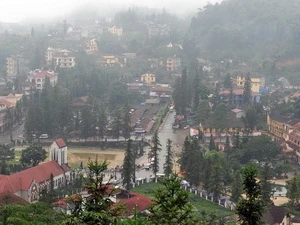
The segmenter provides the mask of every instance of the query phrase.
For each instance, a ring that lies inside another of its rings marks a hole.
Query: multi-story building
[[[286,141],[289,139],[289,135],[292,130],[292,127],[295,125],[300,122],[300,120],[296,119],[293,119],[279,115],[275,115],[267,115],[267,123],[268,131],[272,136],[275,139],[273,140],[282,141]]]
[[[71,51],[64,49],[57,49],[49,47],[47,50],[45,58],[48,65],[51,65],[53,62],[55,66],[56,67],[67,68],[71,68],[75,67],[75,57],[72,53]]]
[[[97,44],[96,39],[93,39],[89,40],[89,41],[87,45],[88,49],[88,51],[93,52],[97,52],[99,49]]]
[[[181,59],[177,57],[169,57],[171,58],[167,58],[166,65],[166,67],[167,71],[171,72],[178,71],[180,69],[181,65]]]
[[[298,123],[294,126],[293,125],[292,130],[289,134],[289,137],[287,143],[294,149],[299,152],[299,157],[300,155],[300,122]]]
[[[16,77],[18,73],[19,63],[18,58],[14,56],[11,56],[6,58],[7,64],[7,76],[10,77]]]
[[[36,71],[32,71],[28,77],[28,80],[32,83],[34,83],[36,90],[42,90],[44,86],[47,77],[49,80],[51,85],[54,86],[57,84],[57,75],[54,71],[38,70],[34,70]]]
[[[255,93],[259,93],[261,88],[265,87],[265,78],[262,76],[258,76],[254,77],[250,77],[251,81],[251,91]],[[236,85],[237,87],[242,88],[244,87],[246,81],[246,77],[242,75],[238,75],[235,81],[236,81]]]
[[[103,56],[99,59],[99,63],[103,66],[111,67],[115,67],[118,66],[123,67],[123,64],[120,63],[119,58],[119,57],[112,55],[106,55],[104,56]]]
[[[147,74],[142,74],[141,77],[141,82],[149,84],[152,84],[156,82],[156,76],[154,74],[146,73]]]
[[[108,28],[108,32],[110,32],[110,33],[119,37],[123,36],[123,28],[121,27],[114,26],[110,28]]]

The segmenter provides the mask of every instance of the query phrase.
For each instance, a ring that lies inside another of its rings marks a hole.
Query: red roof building
[[[60,164],[64,159],[67,154],[67,147],[63,139],[59,138],[60,139],[56,139],[52,145],[58,146],[62,146],[62,148],[57,147],[57,151],[55,157],[58,160],[52,160],[48,162],[43,163],[37,166],[29,168],[11,175],[0,175],[0,195],[7,192],[15,195],[19,197],[28,202],[32,202],[37,201],[39,197],[39,193],[45,188],[49,190],[50,186],[51,177],[53,174],[53,179],[54,189],[59,188],[70,182],[71,178],[71,169],[66,163]]]

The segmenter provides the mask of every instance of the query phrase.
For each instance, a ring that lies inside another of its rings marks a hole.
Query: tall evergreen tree
[[[150,153],[150,157],[154,159],[152,167],[151,166],[152,172],[153,172],[155,177],[159,170],[159,153],[161,150],[161,144],[158,136],[158,132],[156,131],[153,136],[152,139],[152,144]]]
[[[267,163],[265,163],[265,164],[262,168],[260,172],[260,183],[259,181],[261,192],[262,197],[261,195],[262,200],[266,205],[271,204],[271,199],[273,187],[271,182],[268,180],[272,178],[271,169],[270,165]]]
[[[166,176],[170,175],[172,173],[173,169],[173,159],[172,146],[172,142],[169,138],[167,141],[167,153],[165,162],[164,167],[164,172]]]
[[[244,86],[243,99],[243,104],[248,104],[252,103],[252,97],[251,88],[251,84],[250,73],[248,73],[246,77],[246,78]]]
[[[130,125],[131,121],[130,113],[130,109],[127,103],[126,103],[123,108],[123,116],[122,133],[124,138],[126,139],[130,138],[130,134],[132,129],[131,129]]]
[[[264,205],[263,203],[261,189],[259,184],[257,180],[258,171],[256,167],[255,166],[250,164],[245,167],[243,171],[243,187],[246,193],[246,198],[243,199],[237,204],[236,209],[239,219],[238,219],[240,224],[243,225],[258,225],[262,224],[262,215],[264,211]]]
[[[210,151],[215,150],[216,150],[216,145],[215,144],[213,135],[211,133],[209,145],[209,149]]]
[[[191,152],[191,145],[190,140],[188,135],[185,139],[183,146],[183,147],[180,160],[180,169],[182,172],[186,172],[187,169],[191,162],[190,160]]]
[[[196,138],[192,138],[190,147],[191,149],[191,153],[189,157],[190,158],[188,168],[187,166],[186,175],[187,179],[190,183],[191,185],[198,186],[200,182],[201,176],[201,172],[204,167],[204,160],[202,152],[198,143],[198,141]]]
[[[224,78],[223,84],[224,88],[229,89],[233,88],[232,87],[232,82],[230,73],[227,73]]]
[[[243,186],[242,188],[243,183],[242,176],[240,171],[237,171],[234,173],[233,180],[231,187],[231,200],[236,203],[240,200],[243,192]]]
[[[148,219],[156,225],[172,225],[176,224],[181,225],[196,225],[198,221],[194,216],[195,215],[193,211],[192,206],[189,202],[189,196],[188,192],[181,188],[181,179],[176,175],[172,174],[172,175],[168,177],[162,181],[162,188],[159,188],[155,193],[154,200],[153,198],[154,204],[148,209],[151,213]]]
[[[131,182],[134,181],[135,173],[135,160],[134,155],[131,144],[132,140],[130,139],[129,138],[127,148],[125,152],[125,155],[123,165],[122,175],[123,181],[123,186],[124,184],[126,188],[128,191],[131,187]]]

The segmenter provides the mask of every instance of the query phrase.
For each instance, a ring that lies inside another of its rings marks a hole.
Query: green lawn
[[[195,210],[200,212],[204,211],[207,213],[214,213],[219,217],[221,218],[226,216],[230,216],[234,214],[234,212],[219,205],[210,201],[204,199],[197,195],[191,193],[190,196],[190,201],[193,206],[194,206]],[[131,191],[135,192],[140,193],[150,197],[153,198],[155,190],[159,187],[161,187],[162,186],[158,183],[149,183],[138,186]]]

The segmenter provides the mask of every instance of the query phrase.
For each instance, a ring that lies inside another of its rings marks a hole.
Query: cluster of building
[[[243,105],[243,99],[244,87],[246,80],[246,76],[242,75],[238,75],[236,78],[232,79],[233,83],[233,89],[232,90],[228,89],[224,89],[220,90],[219,94],[224,101],[228,101],[231,99],[232,103],[235,105]],[[252,101],[255,102],[260,102],[260,99],[261,95],[267,92],[267,89],[265,87],[265,80],[264,76],[257,75],[253,75],[250,77],[251,83],[251,87]],[[214,81],[216,82],[210,82],[214,85],[218,85],[218,81]]]

